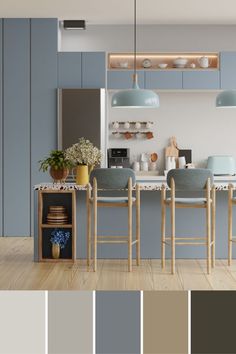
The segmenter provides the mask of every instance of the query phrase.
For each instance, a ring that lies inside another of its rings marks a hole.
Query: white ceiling
[[[0,5],[0,17],[56,17],[60,19],[85,19],[88,24],[128,24],[133,22],[133,0],[1,0]],[[236,0],[168,0],[137,0],[138,23],[141,24],[236,24]]]

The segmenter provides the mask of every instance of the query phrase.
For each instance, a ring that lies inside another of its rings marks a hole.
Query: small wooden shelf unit
[[[60,191],[56,190],[39,190],[38,193],[38,256],[39,262],[71,262],[76,260],[76,198],[75,191],[73,190]],[[51,240],[50,242],[51,233],[55,228],[64,229],[70,231],[70,237],[64,249],[61,249],[60,258],[54,260],[51,255]],[[46,221],[46,217],[49,205],[61,205],[65,206],[69,217],[68,224],[48,224]]]

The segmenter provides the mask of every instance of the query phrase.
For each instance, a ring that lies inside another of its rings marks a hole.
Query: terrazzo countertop
[[[152,176],[152,179],[149,175],[148,178],[142,175],[142,179],[138,177],[137,181],[140,186],[140,190],[145,191],[160,191],[163,184],[166,186],[166,189],[169,189],[166,184],[166,176]],[[63,183],[65,184],[57,183],[41,183],[34,186],[34,190],[71,190],[82,191],[86,190],[86,186],[80,185],[73,183]],[[220,191],[223,190],[228,190],[228,185],[231,183],[236,190],[236,176],[214,176],[214,183],[216,190]],[[135,186],[134,189],[135,191]]]

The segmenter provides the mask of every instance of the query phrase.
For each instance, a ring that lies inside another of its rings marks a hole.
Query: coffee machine
[[[130,168],[130,149],[126,148],[110,148],[112,149],[108,149],[108,168]]]

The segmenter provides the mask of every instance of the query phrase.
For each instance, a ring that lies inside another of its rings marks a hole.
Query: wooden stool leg
[[[215,209],[215,188],[213,185],[212,190],[212,266],[214,269],[215,265],[215,220],[216,222],[215,214],[216,210]]]
[[[93,232],[94,250],[94,273],[97,269],[97,182],[95,178],[94,177],[93,186]]]
[[[208,178],[207,187],[207,198],[206,215],[207,233],[207,273],[210,274],[211,272],[211,214],[210,195],[210,182]]]
[[[95,203],[94,202],[93,215],[94,221],[93,219],[94,228],[93,232],[94,240],[93,239],[94,243],[94,273],[97,269],[97,207]]]
[[[138,183],[136,186],[136,263],[138,267],[140,264],[140,191]]]
[[[132,270],[132,181],[130,177],[128,187],[128,269],[130,273]]]
[[[90,266],[91,260],[91,214],[90,197],[90,190],[88,185],[87,192],[87,266]]]
[[[175,189],[174,180],[172,177],[171,184],[171,273],[174,274],[175,274]]]
[[[229,186],[228,199],[228,264],[230,267],[232,260],[232,206],[233,190],[232,185]]]
[[[165,235],[166,217],[166,212],[165,199],[166,195],[165,186],[162,186],[161,197],[161,263],[162,269],[165,269]]]

